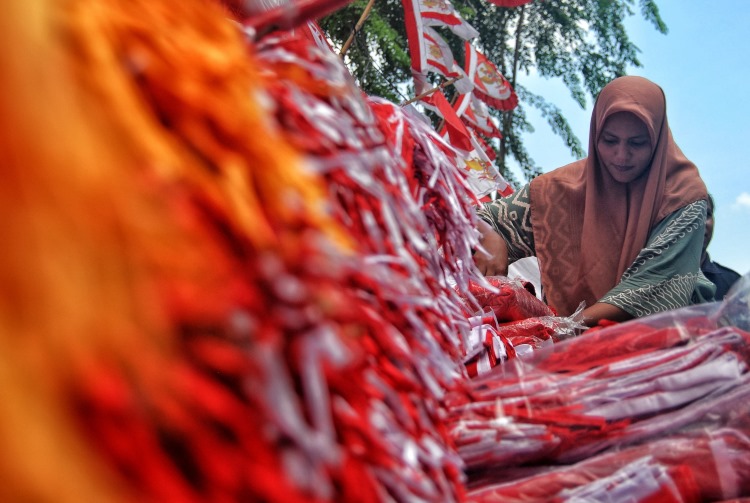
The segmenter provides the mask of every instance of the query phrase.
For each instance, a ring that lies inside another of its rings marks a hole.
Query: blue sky
[[[682,150],[698,167],[704,180],[716,203],[714,237],[708,249],[712,259],[743,274],[750,272],[750,151],[750,0],[657,0],[661,15],[670,32],[663,36],[637,14],[628,21],[630,38],[641,50],[639,58],[643,66],[629,70],[630,75],[641,75],[661,85],[666,95],[668,116],[673,136]],[[570,97],[563,83],[522,76],[524,84],[532,91],[542,95],[562,108],[586,149],[591,103],[583,111]],[[529,112],[536,131],[525,138],[526,145],[537,164],[546,172],[574,160],[562,143],[542,120]]]

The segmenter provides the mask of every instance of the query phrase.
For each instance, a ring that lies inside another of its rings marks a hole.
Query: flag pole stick
[[[460,77],[456,77],[447,80],[443,82],[439,85],[424,92],[414,97],[399,104],[402,107],[412,103],[421,99],[437,91],[454,83],[460,79]]]
[[[364,10],[354,28],[340,51],[339,56],[343,58],[343,57],[348,50],[353,41],[355,36],[359,31],[366,20],[369,16],[371,10],[374,4],[375,0],[369,0]]]

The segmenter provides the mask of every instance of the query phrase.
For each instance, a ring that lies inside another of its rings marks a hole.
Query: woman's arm
[[[583,323],[588,327],[596,326],[600,320],[607,320],[619,322],[626,321],[633,318],[633,315],[622,309],[613,305],[601,302],[598,302],[593,305],[583,310]]]
[[[633,317],[640,317],[668,310],[680,308],[698,302],[711,299],[713,294],[712,286],[701,272],[699,266],[702,249],[705,221],[706,201],[696,201],[674,212],[655,227],[646,245],[615,287],[598,301],[610,305],[628,313]]]
[[[507,275],[509,264],[521,258],[534,255],[533,233],[530,222],[531,216],[528,184],[509,196],[484,204],[477,209],[477,214],[479,218],[478,229],[481,233],[480,244],[487,253],[477,250],[474,256],[478,268],[485,276],[498,275]]]

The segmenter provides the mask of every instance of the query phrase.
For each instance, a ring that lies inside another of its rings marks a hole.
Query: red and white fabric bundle
[[[474,377],[488,373],[491,369],[507,360],[532,354],[536,350],[576,335],[584,328],[577,320],[576,314],[570,317],[558,317],[554,311],[535,296],[532,284],[518,279],[512,279],[502,276],[494,276],[471,282],[468,288],[461,292],[471,327],[470,341],[464,360],[469,376]]]
[[[337,56],[310,42],[301,32],[266,37],[258,46],[258,56],[272,77],[268,91],[276,106],[272,111],[284,135],[306,155],[310,168],[321,175],[329,192],[329,208],[353,239],[355,255],[341,260],[342,276],[340,288],[357,298],[357,304],[371,321],[372,331],[358,334],[357,344],[363,349],[365,379],[379,394],[371,396],[340,396],[352,405],[348,413],[358,418],[384,451],[362,453],[360,460],[369,465],[375,480],[394,498],[405,501],[415,498],[437,501],[458,498],[462,489],[462,468],[443,426],[442,396],[464,375],[461,360],[469,327],[462,311],[462,301],[448,279],[466,283],[474,275],[470,252],[476,241],[472,210],[473,198],[466,182],[450,156],[450,148],[418,118],[383,100],[365,98],[356,88]],[[331,395],[339,395],[339,390],[329,389]],[[340,447],[348,450],[355,446],[344,444]]]
[[[562,342],[524,359],[511,360],[471,382],[466,393],[453,393],[449,398],[451,433],[469,472],[470,501],[709,501],[746,495],[750,484],[750,465],[742,453],[750,446],[750,372],[750,333],[722,321],[726,312],[713,305],[689,308],[605,328]]]

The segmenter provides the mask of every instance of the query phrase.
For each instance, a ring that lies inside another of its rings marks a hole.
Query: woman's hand
[[[488,224],[481,219],[479,220],[478,229],[482,236],[479,242],[481,246],[485,251],[478,249],[474,255],[474,261],[481,273],[486,276],[496,276],[498,275],[507,276],[508,270],[508,255],[507,246],[503,238]]]
[[[582,311],[583,318],[583,322],[586,326],[591,327],[596,326],[600,320],[606,320],[618,322],[626,321],[634,317],[620,308],[610,304],[598,302]]]

